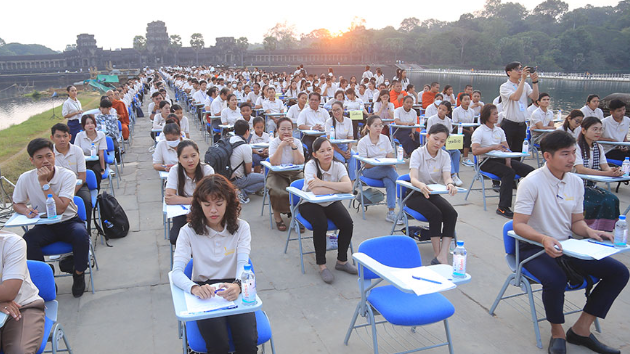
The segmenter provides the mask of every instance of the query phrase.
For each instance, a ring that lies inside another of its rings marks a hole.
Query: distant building
[[[197,50],[191,47],[179,47],[171,46],[166,24],[160,20],[146,24],[146,46],[144,50],[129,48],[106,50],[98,47],[93,34],[78,34],[75,45],[68,45],[62,53],[45,55],[13,56],[0,56],[0,74],[38,73],[88,70],[92,67],[97,67],[99,71],[109,68],[130,69],[148,66],[155,67],[166,65],[199,65],[210,64],[214,65],[277,66],[305,64],[363,64],[365,59],[358,50],[305,49],[283,50],[252,50],[240,51],[234,37],[217,37],[215,45]]]

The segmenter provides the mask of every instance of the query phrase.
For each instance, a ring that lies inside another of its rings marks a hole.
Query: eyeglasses
[[[582,120],[573,119],[574,122],[579,125],[582,123]]]

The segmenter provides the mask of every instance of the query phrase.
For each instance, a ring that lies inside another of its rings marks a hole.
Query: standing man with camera
[[[500,86],[500,94],[503,104],[504,118],[501,122],[501,127],[505,133],[507,142],[511,150],[515,152],[521,152],[523,142],[526,137],[526,120],[528,117],[527,111],[528,101],[528,97],[533,100],[537,100],[539,95],[538,82],[538,75],[533,67],[527,67],[523,68],[520,62],[513,62],[506,65],[505,69],[508,79],[505,83]],[[525,82],[529,75],[532,81],[532,86]]]

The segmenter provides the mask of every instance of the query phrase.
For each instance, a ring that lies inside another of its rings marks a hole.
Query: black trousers
[[[313,228],[313,240],[316,258],[316,264],[321,265],[326,264],[326,237],[328,218],[335,224],[339,231],[338,238],[338,252],[337,259],[342,262],[346,262],[348,250],[353,232],[353,221],[346,208],[342,205],[341,201],[337,201],[325,207],[315,203],[304,203],[299,206],[300,213],[306,220],[310,222]]]
[[[98,190],[100,191],[101,182],[102,178],[102,173],[101,175],[102,169],[100,163],[100,161],[86,161],[86,168],[91,169],[94,173],[96,178],[97,186]]]
[[[501,127],[505,133],[507,142],[511,151],[516,152],[522,152],[522,144],[526,137],[526,131],[527,127],[525,123],[518,123],[504,118],[501,122]]]
[[[59,241],[68,243],[72,245],[74,257],[74,266],[76,271],[81,272],[85,271],[88,265],[89,241],[89,237],[83,222],[77,215],[76,217],[59,223],[47,225],[36,225],[25,233],[23,237],[27,244],[27,260],[33,260],[44,261],[44,255],[41,248],[45,246]]]
[[[582,260],[569,257],[569,262],[574,269],[583,271],[600,279],[599,283],[594,287],[582,311],[600,318],[605,318],[614,301],[627,283],[629,278],[628,268],[620,262],[610,257],[599,260]],[[564,272],[553,258],[545,253],[526,263],[525,268],[540,280],[542,287],[542,299],[545,309],[547,320],[554,324],[561,324],[565,322],[563,313],[564,295],[568,280]],[[522,261],[538,252],[543,248],[533,245],[524,245],[520,251],[520,257]]]
[[[258,334],[255,313],[251,312],[250,313],[200,320],[196,321],[201,335],[205,342],[208,354],[227,354],[229,351],[229,341],[228,326],[229,326],[235,349],[235,353],[240,354],[253,354],[257,353]],[[210,280],[204,283],[197,283],[200,284],[230,283],[234,279],[223,279],[219,280]]]
[[[422,214],[429,222],[429,232],[431,237],[455,237],[455,227],[458,215],[456,211],[450,203],[446,199],[439,195],[435,194],[430,195],[428,199],[424,197],[421,193],[414,192],[412,196],[407,199],[406,206]]]
[[[512,192],[514,185],[514,180],[516,173],[522,178],[526,176],[535,169],[528,165],[513,159],[511,161],[511,168],[505,164],[505,159],[491,158],[485,161],[481,166],[482,171],[491,173],[501,178],[500,195],[499,207],[506,208],[510,208],[512,204]]]
[[[420,140],[419,133],[414,130],[416,129],[398,129],[398,131],[394,134],[395,138],[399,140],[403,147],[403,149],[408,156],[416,149],[420,146]],[[411,134],[414,134],[412,139]]]
[[[172,245],[176,245],[176,242],[181,228],[186,225],[187,221],[187,215],[183,215],[172,218],[171,225],[172,225],[169,234],[169,238]]]

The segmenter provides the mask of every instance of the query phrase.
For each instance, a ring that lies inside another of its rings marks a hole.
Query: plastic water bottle
[[[52,194],[48,194],[46,201],[46,208],[47,218],[51,219],[56,218],[57,215],[56,210],[56,203],[54,199]]]
[[[102,120],[100,125],[101,129],[99,129],[103,132],[106,132],[106,125],[104,121],[103,122]]]
[[[329,133],[328,139],[335,139],[335,130],[334,126],[331,125],[331,126],[328,133]]]
[[[452,238],[449,246],[449,253],[452,255],[456,247],[456,243],[454,238]]]
[[[91,145],[90,152],[90,156],[92,157],[96,157],[97,152],[96,149],[95,145],[93,142]]]
[[[103,220],[103,225],[104,223],[105,228],[110,229],[114,227],[114,226],[111,222],[107,220]]]
[[[529,154],[529,142],[528,140],[524,140],[523,142],[522,149],[522,153],[525,154]]]
[[[626,247],[627,239],[627,232],[628,228],[625,215],[620,215],[618,220],[615,225],[614,232],[614,243],[615,247],[620,247],[618,248]]]
[[[457,130],[459,135],[463,134],[463,127],[460,123],[458,126],[458,130]]]
[[[241,276],[242,298],[242,302],[244,306],[251,306],[256,304],[256,285],[255,276],[251,269],[251,265],[248,264],[244,266],[244,270]]]
[[[562,111],[563,110],[559,109],[557,115],[557,120],[560,120],[558,121],[562,120]]]
[[[464,241],[457,241],[457,246],[453,253],[453,278],[462,278],[466,277],[466,268],[467,252],[464,246]]]
[[[425,122],[425,116],[423,115],[419,117],[421,118],[420,119],[419,124],[422,126],[424,126]]]
[[[403,161],[404,157],[404,150],[401,144],[399,144],[397,150],[397,157],[398,161]]]
[[[623,162],[621,168],[623,173],[624,173],[623,177],[628,177],[630,173],[630,158],[628,157],[626,157]]]

